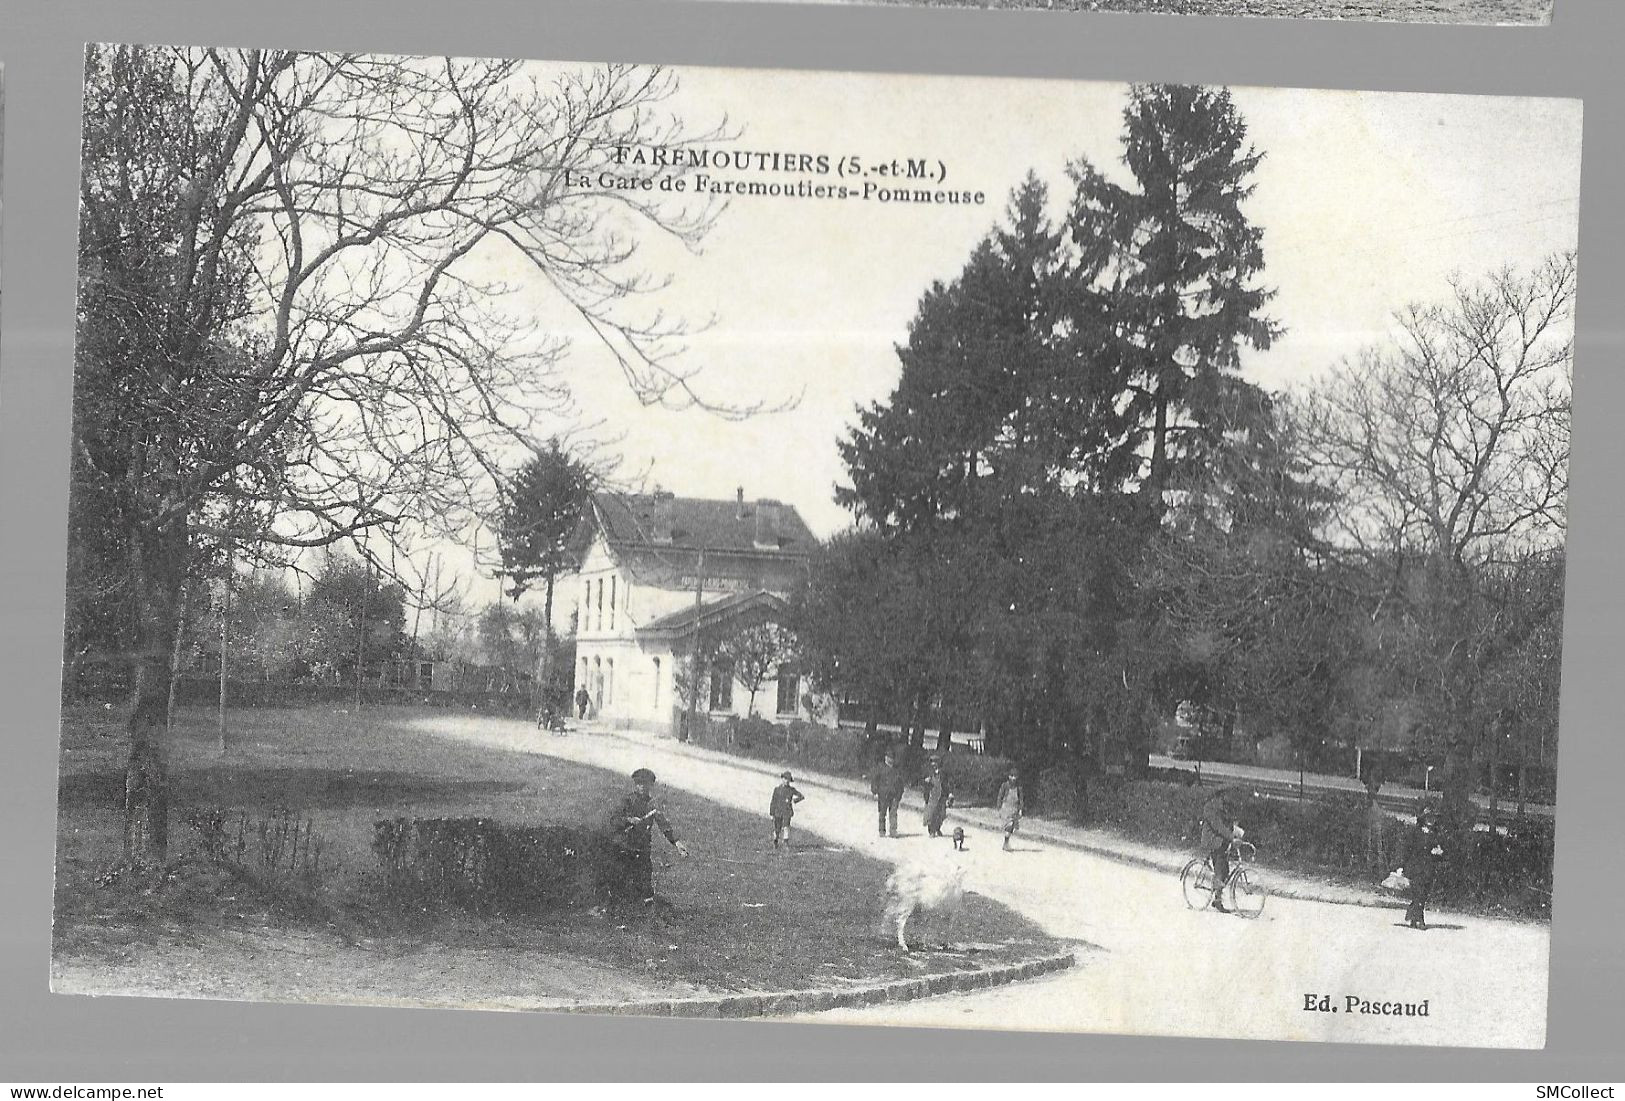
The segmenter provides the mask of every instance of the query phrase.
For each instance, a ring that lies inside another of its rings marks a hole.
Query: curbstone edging
[[[817,989],[771,993],[671,999],[617,1003],[583,1003],[544,1007],[552,1011],[585,1014],[697,1018],[737,1018],[792,1015],[891,1002],[902,1002],[949,993],[969,991],[1026,980],[1075,966],[1075,954],[1070,950],[994,967],[897,980],[843,989]]]

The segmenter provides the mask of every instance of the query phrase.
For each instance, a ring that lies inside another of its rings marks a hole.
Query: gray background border
[[[0,54],[6,85],[3,323],[0,327],[0,720],[0,885],[0,1081],[760,1079],[1468,1079],[1593,1081],[1624,1077],[1618,1023],[1625,1015],[1625,878],[1617,788],[1625,774],[1617,691],[1624,589],[1615,549],[1625,538],[1619,475],[1625,468],[1619,303],[1625,299],[1625,223],[1614,206],[1625,187],[1625,120],[1619,47],[1625,38],[1622,0],[1558,0],[1551,29],[1506,29],[1267,20],[626,0],[267,0],[252,6],[220,0],[0,0]],[[1581,266],[1558,853],[1548,1050],[1526,1053],[740,1023],[590,1019],[541,1015],[58,997],[46,993],[71,357],[80,43],[89,39],[263,45],[692,64],[1546,95],[1586,99]]]

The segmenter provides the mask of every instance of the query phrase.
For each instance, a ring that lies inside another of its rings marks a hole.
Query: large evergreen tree
[[[1094,333],[1103,325],[1110,337],[1083,350],[1106,360],[1115,376],[1124,422],[1123,447],[1137,458],[1117,464],[1160,515],[1173,470],[1202,454],[1201,442],[1221,439],[1224,411],[1248,404],[1237,392],[1250,386],[1238,377],[1244,348],[1267,348],[1280,330],[1263,312],[1273,292],[1257,283],[1264,267],[1262,232],[1241,209],[1253,189],[1251,175],[1263,156],[1246,143],[1246,127],[1227,90],[1181,85],[1136,85],[1124,114],[1124,163],[1133,181],[1122,186],[1085,159],[1072,165],[1075,194],[1065,231],[1075,255],[1066,278],[1077,328]]]
[[[1031,175],[1014,191],[1005,219],[979,245],[956,280],[927,290],[900,354],[901,375],[888,400],[865,409],[841,450],[852,482],[837,498],[898,545],[882,558],[895,584],[857,615],[885,606],[874,637],[902,637],[887,651],[896,667],[899,648],[912,656],[913,688],[889,681],[890,692],[956,702],[987,726],[991,743],[1022,757],[1098,748],[1102,737],[1143,746],[1147,711],[1169,682],[1155,638],[1158,613],[1139,586],[1135,567],[1159,538],[1169,504],[1225,500],[1244,468],[1271,466],[1268,401],[1239,375],[1242,348],[1267,346],[1277,329],[1263,314],[1261,235],[1241,211],[1259,155],[1245,146],[1245,128],[1225,92],[1191,88],[1136,86],[1125,114],[1124,159],[1133,184],[1120,187],[1085,161],[1073,165],[1075,192],[1063,225],[1052,224],[1045,185]],[[955,563],[968,564],[969,586],[929,578]],[[904,592],[917,595],[899,606],[886,600]],[[1207,475],[1200,487],[1185,472]]]
[[[1059,240],[1045,213],[1047,189],[1031,175],[1013,194],[1005,222],[978,244],[959,276],[949,284],[936,283],[923,295],[906,344],[897,350],[901,368],[898,384],[887,400],[860,411],[859,422],[840,447],[852,485],[838,489],[836,498],[862,518],[887,529],[908,530],[969,517],[994,507],[997,496],[1055,482],[1068,471],[1070,441],[1087,420],[1076,413],[1053,302]]]
[[[540,578],[545,590],[544,623],[551,626],[556,576],[574,566],[569,545],[583,516],[594,481],[593,471],[587,464],[565,450],[556,436],[529,458],[502,491],[502,507],[498,525],[498,541],[503,573],[507,580],[506,594],[516,601]]]

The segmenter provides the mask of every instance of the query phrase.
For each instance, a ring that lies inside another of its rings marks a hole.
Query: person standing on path
[[[898,811],[906,784],[903,774],[896,764],[896,752],[889,749],[885,753],[883,761],[871,778],[870,788],[877,800],[879,836],[898,837]]]
[[[657,828],[682,856],[688,856],[687,844],[678,839],[670,823],[654,804],[652,791],[657,777],[649,768],[639,768],[631,774],[634,790],[625,796],[616,811],[611,825],[616,857],[617,890],[621,897],[652,905],[655,901],[652,873],[652,832]]]
[[[1405,864],[1410,882],[1410,901],[1405,916],[1408,927],[1420,930],[1427,929],[1424,909],[1434,886],[1438,861],[1444,853],[1438,832],[1437,823],[1425,806],[1419,806],[1415,826],[1409,840]]]
[[[1011,841],[1013,834],[1017,831],[1024,812],[1024,797],[1021,786],[1019,772],[1016,768],[1012,767],[998,792],[996,804],[1004,834],[1002,847],[1004,851],[1012,851]]]
[[[591,698],[585,686],[578,688],[574,698],[578,713],[578,719],[586,720]]]
[[[934,754],[924,783],[925,806],[924,823],[929,837],[941,837],[948,808],[952,801],[943,772],[940,757]]]
[[[804,797],[793,785],[793,774],[785,770],[780,777],[783,782],[774,789],[770,803],[770,813],[774,827],[774,847],[778,850],[782,846],[788,852],[790,840],[791,821],[794,814],[794,804],[802,801]]]

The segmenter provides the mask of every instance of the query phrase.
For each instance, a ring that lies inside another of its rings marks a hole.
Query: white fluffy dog
[[[925,926],[937,934],[943,947],[951,944],[951,934],[964,900],[964,868],[955,863],[929,864],[912,863],[899,866],[886,881],[883,932],[889,936],[894,932],[899,947],[908,952],[907,928],[910,921],[918,916],[917,926]]]

